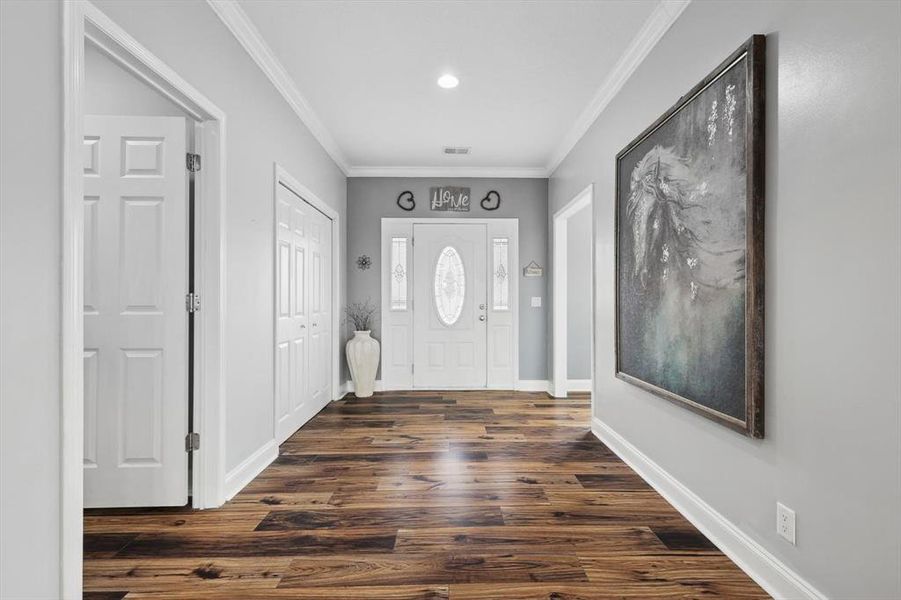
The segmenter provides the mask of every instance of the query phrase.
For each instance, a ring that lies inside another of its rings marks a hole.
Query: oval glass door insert
[[[462,260],[457,250],[451,246],[447,246],[439,254],[435,270],[434,283],[434,295],[436,308],[439,318],[444,325],[451,326],[456,323],[462,312],[465,295],[465,273]]]

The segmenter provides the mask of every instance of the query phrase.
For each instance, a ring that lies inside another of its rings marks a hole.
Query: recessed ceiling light
[[[459,82],[458,78],[453,75],[449,74],[443,74],[437,81],[439,86],[445,89],[450,89],[454,88],[458,86]]]

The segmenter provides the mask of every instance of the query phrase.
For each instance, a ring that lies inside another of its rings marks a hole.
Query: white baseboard
[[[553,381],[547,381],[547,391],[550,396],[557,398],[565,398],[566,393],[571,392],[592,392],[592,383],[591,379],[570,379],[565,382],[564,389],[557,390]]]
[[[519,380],[516,386],[516,390],[519,391],[542,392],[551,393],[551,387],[548,380]]]
[[[552,388],[550,383],[546,380],[519,380],[515,387],[516,391],[543,392],[552,393]],[[570,383],[575,383],[577,387],[571,387],[570,391],[590,391],[590,380],[583,380],[587,383],[583,384],[582,380],[574,380]],[[342,391],[342,396],[354,392],[354,385],[352,380],[347,380],[344,385]],[[375,392],[386,391],[386,388],[381,380],[376,380],[374,388]],[[501,386],[494,387],[490,386],[484,389],[509,389],[509,387]],[[447,388],[452,390],[457,388]]]
[[[226,475],[225,484],[226,501],[231,499],[256,477],[278,457],[278,445],[274,440],[270,440]]]
[[[571,379],[567,381],[567,390],[571,392],[590,392],[592,389],[592,383],[591,379]]]
[[[826,596],[772,554],[620,435],[596,417],[592,417],[592,432],[647,482],[770,595],[777,599],[826,600]]]
[[[347,380],[344,385],[344,394],[354,393],[355,388],[354,384],[352,380]],[[374,391],[377,392],[384,391],[384,387],[381,380],[376,380],[374,386]]]

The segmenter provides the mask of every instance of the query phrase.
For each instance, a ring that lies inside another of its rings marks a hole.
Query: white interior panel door
[[[188,418],[187,292],[188,210],[186,198],[185,121],[179,117],[131,117],[89,116],[85,118],[84,166],[85,184],[84,264],[85,410],[84,503],[86,507],[176,506],[188,503],[188,465],[185,447]]]
[[[415,224],[414,229],[414,323],[413,382],[415,388],[480,388],[486,386],[486,330],[487,308],[486,279],[486,228],[484,224]]]
[[[331,400],[330,388],[331,376],[331,292],[332,288],[331,249],[331,220],[315,209],[311,209],[313,214],[311,228],[311,318],[312,322],[311,337],[312,360],[311,365],[311,391],[312,401],[316,413]]]

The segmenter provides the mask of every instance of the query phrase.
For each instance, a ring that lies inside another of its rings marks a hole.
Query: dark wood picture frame
[[[754,35],[621,151],[616,158],[615,233],[615,329],[616,377],[682,406],[753,438],[764,438],[764,287],[765,265],[764,247],[765,123],[765,35]],[[738,419],[625,373],[621,368],[621,323],[620,288],[621,250],[620,245],[621,161],[628,153],[662,126],[743,57],[747,56],[746,87],[746,200],[745,313],[744,317],[745,333],[745,404],[744,419]]]

